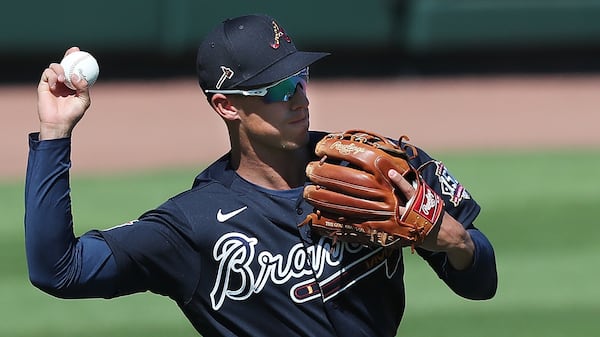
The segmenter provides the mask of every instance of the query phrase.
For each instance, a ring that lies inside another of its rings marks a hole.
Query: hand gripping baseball
[[[63,68],[57,63],[52,63],[49,67],[44,70],[41,76],[37,91],[38,96],[37,103],[37,107],[40,124],[40,139],[47,139],[67,137],[71,134],[72,130],[91,104],[89,89],[84,79],[74,83],[76,90],[68,88],[65,84],[65,73]],[[78,47],[73,47],[66,51],[65,55],[78,51]]]
[[[443,214],[443,200],[423,180],[407,161],[408,156],[402,148],[385,138],[374,133],[361,130],[349,130],[345,132],[327,135],[316,145],[315,152],[321,160],[307,164],[306,173],[312,184],[305,187],[303,196],[315,209],[301,225],[309,224],[313,230],[322,235],[330,236],[336,240],[361,243],[373,246],[414,246],[420,244],[435,225],[440,222]],[[392,169],[402,175],[414,188],[414,195],[407,197],[387,173]]]

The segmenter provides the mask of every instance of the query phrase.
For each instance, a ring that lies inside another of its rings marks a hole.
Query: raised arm
[[[39,133],[30,134],[29,144],[30,148],[27,171],[25,191],[25,242],[30,281],[37,287],[53,295],[61,297],[109,297],[115,292],[112,281],[117,273],[112,254],[106,243],[98,236],[86,235],[78,239],[74,236],[72,220],[69,179],[70,157],[70,137],[73,129],[90,106],[90,96],[86,81],[79,79],[74,76],[71,80],[77,90],[68,89],[64,83],[64,71],[58,63],[52,63],[43,72],[37,88],[38,98],[37,106],[40,125]],[[76,46],[67,50],[66,54],[79,50]]]

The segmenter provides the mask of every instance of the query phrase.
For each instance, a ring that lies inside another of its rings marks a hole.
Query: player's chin
[[[309,139],[309,135],[308,131],[309,125],[308,123],[304,124],[296,124],[291,125],[286,129],[282,144],[283,144],[283,148],[290,149],[295,149],[303,147],[308,143]]]

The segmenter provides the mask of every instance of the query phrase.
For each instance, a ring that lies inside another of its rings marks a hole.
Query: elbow
[[[457,293],[463,297],[473,300],[488,300],[494,298],[496,294],[498,286],[498,277],[495,263],[489,263],[486,268],[481,269],[476,272],[476,277],[471,281],[469,286],[465,287],[458,287],[454,289],[460,289]]]
[[[469,291],[461,295],[464,297],[473,300],[489,300],[495,297],[497,290],[497,277],[493,277],[495,278],[489,280],[484,284],[482,284],[478,287],[472,291]]]
[[[450,273],[450,277],[447,281],[447,283],[456,294],[467,299],[476,300],[488,300],[494,298],[497,292],[498,284],[498,276],[495,261],[493,257],[485,263],[478,264],[466,272],[454,271]]]
[[[458,295],[466,299],[473,300],[489,300],[496,296],[495,295],[497,290],[497,278],[493,278],[477,284],[472,284],[468,286],[456,284],[456,285],[449,284],[450,288]]]
[[[481,298],[478,299],[483,300],[488,300],[494,298],[497,292],[498,282],[497,275],[494,275],[493,280],[489,282],[489,283],[488,287],[484,289],[481,294],[482,294]]]
[[[58,298],[67,298],[63,286],[61,286],[60,282],[51,277],[47,277],[39,274],[35,274],[30,272],[29,275],[29,280],[32,285],[36,288],[40,290],[45,293]]]
[[[474,240],[476,247],[476,256],[474,265],[471,271],[471,279],[472,277],[471,287],[467,288],[466,295],[467,298],[475,300],[488,300],[493,298],[496,294],[498,286],[498,275],[494,250],[488,239],[479,231],[470,231],[471,236]]]

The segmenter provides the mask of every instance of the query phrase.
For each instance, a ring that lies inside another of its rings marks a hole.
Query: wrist
[[[72,128],[61,127],[54,124],[41,123],[40,125],[39,140],[47,140],[64,138],[68,138],[71,136]]]

